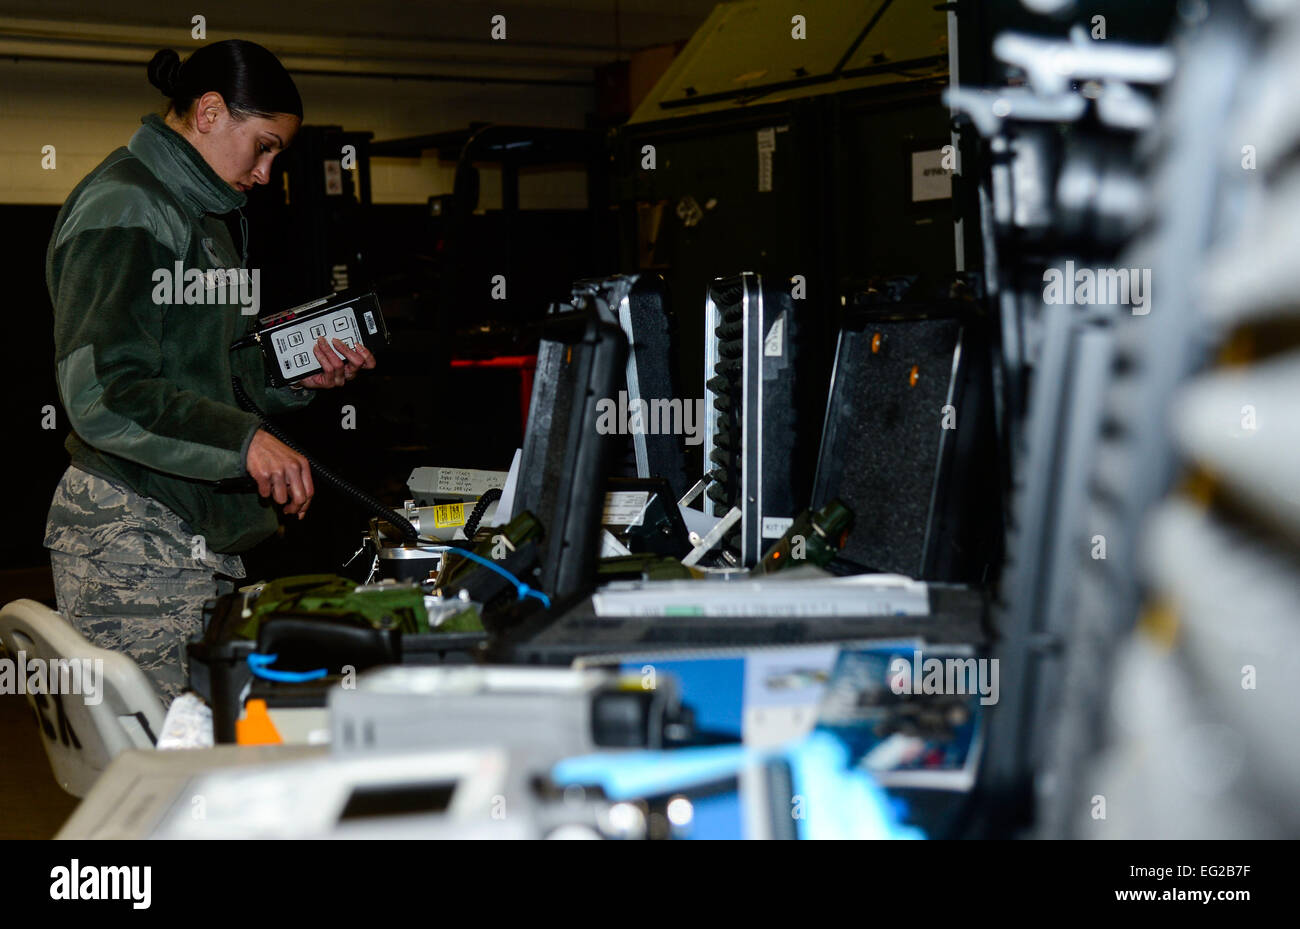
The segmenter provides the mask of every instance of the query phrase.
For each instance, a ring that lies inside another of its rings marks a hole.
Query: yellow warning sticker
[[[440,528],[463,526],[466,522],[465,507],[464,503],[438,505],[433,508],[435,527]]]

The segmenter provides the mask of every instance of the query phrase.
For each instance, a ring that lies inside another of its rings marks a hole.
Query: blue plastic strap
[[[454,553],[483,565],[503,576],[516,587],[519,601],[531,596],[539,600],[547,610],[551,607],[551,602],[548,596],[544,593],[531,587],[500,566],[474,552],[452,546],[437,546],[435,550]]]
[[[278,653],[269,655],[254,652],[247,655],[247,662],[253,674],[258,677],[273,681],[291,683],[298,683],[321,679],[328,675],[328,669],[324,668],[313,671],[300,672],[276,670],[269,667],[278,657]]]

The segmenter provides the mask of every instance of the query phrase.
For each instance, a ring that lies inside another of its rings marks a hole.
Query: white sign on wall
[[[950,198],[952,194],[952,184],[951,171],[942,165],[943,149],[911,152],[911,179],[912,201],[919,202]]]

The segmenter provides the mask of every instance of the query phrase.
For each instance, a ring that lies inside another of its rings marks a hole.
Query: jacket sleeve
[[[308,389],[278,388],[271,386],[261,350],[250,347],[237,351],[234,363],[234,373],[238,376],[251,397],[266,414],[271,415],[291,413],[302,409],[310,403],[317,391]],[[249,325],[249,332],[256,327],[255,321]]]
[[[217,480],[244,474],[243,451],[259,423],[255,415],[181,387],[162,377],[161,341],[166,307],[153,302],[154,269],[173,267],[176,256],[145,227],[118,227],[83,230],[58,247],[52,255],[50,281],[55,320],[56,378],[60,397],[77,436],[97,449],[167,473],[200,480]]]
[[[309,389],[275,388],[266,385],[264,389],[264,397],[265,401],[262,407],[269,415],[294,412],[303,408],[313,399],[317,391]]]

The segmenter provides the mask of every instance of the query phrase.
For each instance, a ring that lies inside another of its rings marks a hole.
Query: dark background
[[[876,92],[840,94],[621,128],[606,114],[592,113],[589,123],[613,170],[594,174],[588,211],[489,211],[469,217],[455,238],[456,288],[448,289],[448,216],[434,216],[427,204],[358,206],[335,231],[358,251],[351,283],[379,291],[394,339],[378,370],[344,388],[323,392],[308,410],[282,422],[302,444],[347,477],[395,505],[405,498],[405,477],[418,464],[505,469],[522,438],[517,376],[509,371],[450,370],[447,359],[534,352],[537,321],[575,278],[654,269],[668,280],[679,335],[676,374],[684,397],[703,395],[703,302],[709,280],[744,270],[808,279],[810,345],[828,379],[842,298],[871,276],[954,270],[954,201],[910,204],[907,153],[948,142],[948,113],[939,101],[940,86],[922,82]],[[32,434],[22,418],[39,421],[44,404],[58,405],[43,260],[58,206],[0,205],[0,246],[8,263],[16,364],[10,375],[10,410],[23,440],[20,453],[9,456],[9,516],[0,549],[0,565],[21,570],[49,564],[41,542],[48,501],[65,465],[65,416],[58,408],[59,429]],[[321,492],[308,522],[293,525],[250,557],[250,573],[331,570],[358,545],[366,516]],[[976,84],[992,82],[999,67],[986,53],[992,35],[1008,26],[1045,23],[1010,0],[962,5],[962,80]],[[1163,37],[1172,3],[1098,3],[1113,41],[1147,41]],[[254,267],[288,268],[303,260],[304,240],[283,233],[254,198],[249,210]],[[756,191],[756,130],[784,126],[777,136],[771,192]],[[664,203],[664,221],[647,261],[637,235],[637,212]],[[329,280],[298,281],[290,271],[278,300],[306,300],[329,291]],[[689,194],[701,205],[716,200],[697,225],[688,228],[675,215],[676,204]],[[505,304],[489,301],[487,281],[493,273],[508,273],[510,292]],[[657,146],[657,171],[639,171],[639,149],[648,142]],[[979,268],[978,250],[968,221],[966,266]],[[509,268],[483,258],[508,241]],[[356,407],[356,430],[340,429],[344,404]],[[955,208],[969,209],[959,185]]]

